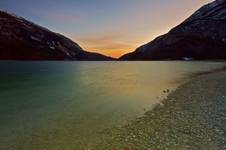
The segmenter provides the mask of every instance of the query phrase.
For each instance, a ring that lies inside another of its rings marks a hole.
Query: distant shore
[[[153,110],[149,111],[142,117],[135,120],[127,125],[122,127],[118,127],[104,131],[103,136],[99,145],[92,146],[88,149],[109,150],[147,150],[152,149],[171,150],[179,149],[177,150],[196,149],[203,150],[226,149],[226,125],[225,127],[226,119],[226,73],[225,68],[215,70],[192,75],[193,79],[178,87],[176,91],[172,92],[162,103],[156,106]]]

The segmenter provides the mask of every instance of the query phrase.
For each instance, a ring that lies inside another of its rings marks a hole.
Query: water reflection
[[[76,147],[81,146],[85,143],[95,143],[101,135],[97,132],[114,125],[121,125],[127,121],[143,114],[145,110],[152,108],[157,103],[161,100],[156,98],[163,96],[163,89],[174,89],[180,84],[179,80],[191,73],[210,70],[222,67],[225,63],[199,62],[1,62],[0,87],[0,149],[5,149],[14,146],[23,149],[42,149],[47,148],[52,149],[56,147],[59,149],[72,149]]]

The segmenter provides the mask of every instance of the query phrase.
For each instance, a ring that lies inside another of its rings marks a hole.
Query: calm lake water
[[[79,149],[85,145],[97,142],[102,130],[116,126],[124,125],[127,121],[142,115],[145,111],[154,107],[165,96],[162,90],[169,89],[174,89],[183,82],[185,78],[194,73],[211,70],[223,67],[226,63],[216,62],[0,62],[0,150],[11,149],[31,150],[42,149],[52,149],[56,150],[69,149]]]

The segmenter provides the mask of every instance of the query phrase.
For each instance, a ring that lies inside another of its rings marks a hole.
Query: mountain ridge
[[[113,60],[113,58],[96,53],[89,52],[84,50],[76,43],[70,39],[58,33],[51,31],[46,28],[36,24],[16,15],[0,10],[0,59],[3,60]]]
[[[124,55],[119,58],[121,60],[181,60],[190,59],[198,60],[215,59],[226,59],[226,0],[218,0],[211,3],[205,5],[198,10],[183,22],[177,26],[172,29],[167,33],[158,37],[152,41],[146,44],[139,47],[133,52]]]

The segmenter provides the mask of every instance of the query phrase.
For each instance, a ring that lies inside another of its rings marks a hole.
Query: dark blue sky
[[[116,57],[133,50],[140,45],[150,41],[158,35],[165,33],[171,28],[181,22],[187,17],[204,4],[213,1],[211,0],[0,0],[0,9],[7,10],[43,26],[44,26],[56,32],[58,32],[70,37],[84,48],[88,50],[100,52],[109,55],[116,56]]]

